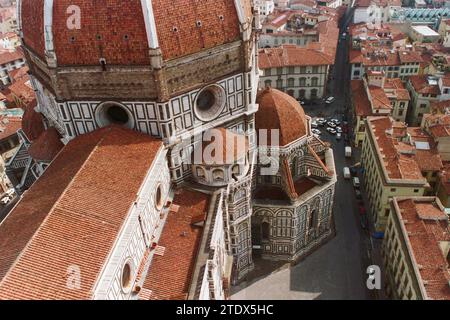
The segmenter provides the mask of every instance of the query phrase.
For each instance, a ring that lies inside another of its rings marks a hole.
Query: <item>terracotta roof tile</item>
[[[209,201],[209,196],[202,193],[185,189],[181,189],[176,193],[173,203],[180,206],[178,212],[169,212],[158,245],[165,247],[165,252],[163,256],[154,256],[148,271],[148,274],[144,282],[143,289],[152,291],[151,298],[157,300],[186,300],[188,293],[202,235],[203,228],[191,225],[193,217],[200,215],[208,211]]]
[[[62,149],[64,145],[61,141],[61,137],[58,132],[53,126],[43,132],[38,138],[34,140],[28,150],[29,155],[35,160],[40,161],[44,161],[49,162],[53,160]]]
[[[0,293],[0,299],[91,299],[94,285],[141,186],[143,180],[151,166],[154,158],[162,146],[162,142],[145,135],[113,125],[73,139],[62,151],[42,176],[26,193],[14,209],[0,225]],[[80,290],[71,290],[66,286],[68,266],[77,265],[84,271]]]
[[[403,225],[408,233],[408,238],[411,245],[414,257],[419,267],[419,272],[428,296],[433,299],[440,300],[450,300],[450,274],[448,264],[440,248],[440,241],[450,241],[450,234],[448,220],[444,212],[441,211],[434,202],[423,202],[418,198],[409,199],[398,201],[398,205],[401,211],[400,215],[403,220],[408,222]]]
[[[28,139],[32,141],[36,139],[44,132],[45,128],[43,122],[43,118],[41,114],[35,111],[35,107],[37,106],[37,101],[33,100],[29,105],[25,107],[25,110],[22,119],[22,128],[24,132]]]
[[[263,49],[259,51],[259,67],[262,69],[290,66],[309,66],[332,65],[334,58],[325,53],[312,49],[304,48],[293,45],[285,45],[280,47]]]
[[[257,102],[259,105],[259,110],[256,114],[255,121],[257,131],[266,129],[268,132],[267,143],[271,146],[271,132],[273,130],[279,134],[279,142],[282,147],[306,135],[308,131],[306,116],[302,107],[295,99],[285,93],[275,89],[268,88],[258,93]]]

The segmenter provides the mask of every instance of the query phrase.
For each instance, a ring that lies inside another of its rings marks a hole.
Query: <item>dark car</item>
[[[352,176],[357,176],[358,172],[357,168],[355,167],[350,167],[350,171]]]
[[[355,188],[355,193],[356,199],[361,200],[362,198],[362,194],[360,190],[356,189]]]

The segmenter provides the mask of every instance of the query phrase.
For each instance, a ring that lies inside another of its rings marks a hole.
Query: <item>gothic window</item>
[[[239,242],[239,252],[241,252],[245,250],[247,248],[248,236],[247,224],[245,223],[243,223],[239,228],[238,240]]]
[[[293,232],[292,231],[292,218],[290,213],[286,211],[281,211],[283,212],[278,213],[276,219],[276,236],[281,237],[288,237],[292,236]]]
[[[316,227],[317,225],[317,211],[314,209],[313,211],[312,209],[309,220],[308,230],[310,230]]]
[[[267,222],[263,222],[261,225],[262,240],[266,240],[266,241],[270,239],[270,224]]]
[[[163,201],[162,186],[160,185],[159,184],[156,190],[155,197],[155,203],[156,207],[158,210],[162,209],[163,205]]]

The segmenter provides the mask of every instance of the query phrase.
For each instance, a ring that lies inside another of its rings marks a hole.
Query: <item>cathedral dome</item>
[[[240,39],[242,23],[251,23],[252,16],[250,0],[243,0],[236,6],[235,1],[225,0],[212,0],[192,1],[176,0],[172,1],[162,0],[143,1],[139,0],[111,0],[107,1],[63,0],[48,1],[42,0],[22,0],[20,9],[21,27],[25,46],[43,60],[51,53],[55,55],[58,66],[83,65],[98,65],[102,58],[109,65],[146,65],[150,63],[150,55],[149,48],[160,48],[164,61],[187,55],[235,41]]]
[[[264,129],[268,130],[267,144],[271,145],[271,130],[279,130],[280,135],[279,140],[279,144],[283,146],[287,145],[296,140],[308,134],[308,124],[304,110],[298,102],[292,97],[287,94],[275,89],[267,88],[258,94],[257,101],[259,105],[259,110],[255,116],[256,129],[259,131]]]

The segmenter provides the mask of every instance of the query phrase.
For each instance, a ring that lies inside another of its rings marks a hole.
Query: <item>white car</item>
[[[333,122],[328,122],[327,125],[328,127],[335,128],[337,125]]]
[[[341,133],[338,132],[336,135],[336,139],[339,140],[341,139]]]
[[[10,202],[10,198],[7,196],[5,197],[4,197],[0,200],[0,204],[1,203],[5,205],[9,203]]]
[[[311,123],[311,127],[314,128],[318,128],[318,123],[314,121]]]
[[[336,130],[332,128],[330,128],[330,127],[326,129],[330,134],[336,134]]]
[[[334,129],[339,133],[342,133],[342,128],[338,126]]]
[[[325,101],[326,104],[332,104],[335,100],[335,98],[333,97],[328,97]]]
[[[321,131],[317,129],[312,129],[312,133],[317,135],[321,135]]]
[[[341,122],[337,119],[331,119],[330,122],[332,122],[336,124],[336,125],[340,125]]]

